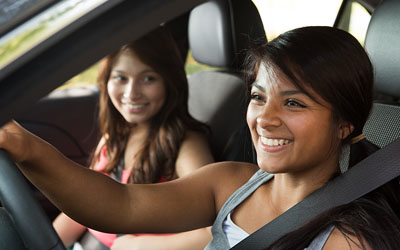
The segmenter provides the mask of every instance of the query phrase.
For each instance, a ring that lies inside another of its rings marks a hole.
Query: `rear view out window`
[[[364,42],[368,26],[371,18],[371,14],[361,5],[357,2],[353,1],[350,1],[346,4],[343,15],[337,27],[347,31],[357,38],[360,43],[364,45]]]
[[[11,62],[24,54],[60,30],[74,22],[76,20],[108,0],[62,0],[18,26],[14,28],[6,34],[0,37],[0,69]],[[43,5],[44,1],[28,1],[31,3],[27,6],[27,1],[23,0],[0,0],[4,12],[6,10],[12,14],[23,14],[30,10],[33,8],[31,4],[35,3]],[[1,18],[0,20],[14,22],[15,20],[8,14]],[[0,27],[6,29],[4,22]]]
[[[256,5],[262,19],[268,40],[272,40],[280,34],[292,29],[305,26],[313,26],[317,25],[326,26],[333,26],[341,4],[343,0],[328,0],[330,1],[317,0],[253,0],[254,4]]]

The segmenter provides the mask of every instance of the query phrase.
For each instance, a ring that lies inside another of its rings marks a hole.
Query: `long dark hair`
[[[321,232],[332,226],[332,225],[343,233],[344,237],[351,235],[356,237],[361,244],[360,247],[365,250],[365,242],[373,249],[386,250],[395,250],[400,249],[400,198],[398,194],[399,184],[399,179],[394,179],[376,190],[348,204],[336,207],[320,215],[309,223],[297,230],[287,234],[271,245],[265,250],[302,250],[307,247],[316,236]]]
[[[357,40],[347,32],[331,27],[304,27],[287,32],[266,44],[252,49],[248,58],[249,69],[248,82],[252,83],[255,79],[259,65],[263,63],[282,72],[291,80],[294,85],[315,101],[318,100],[305,87],[309,87],[331,105],[333,122],[337,124],[341,121],[354,125],[354,129],[350,135],[341,141],[341,145],[335,145],[335,149],[351,142],[351,138],[358,136],[362,133],[364,125],[368,118],[372,105],[374,75],[372,65],[367,54]],[[362,236],[375,249],[400,249],[398,240],[400,236],[399,213],[400,208],[399,195],[394,191],[398,182],[394,181],[367,196],[349,204],[335,208],[325,213],[302,228],[285,236],[268,249],[304,249],[320,231],[334,224],[344,235],[355,235],[361,240]],[[375,145],[364,139],[351,144],[349,168],[378,149]]]
[[[166,87],[166,100],[160,111],[152,118],[149,133],[146,141],[134,160],[130,181],[134,183],[151,183],[159,181],[161,177],[172,178],[175,172],[175,164],[180,146],[188,130],[193,130],[208,133],[208,126],[194,119],[188,112],[188,84],[181,55],[172,37],[165,28],[160,27],[139,39],[123,47],[118,51],[106,57],[102,63],[98,78],[98,82],[100,90],[100,107],[99,114],[100,128],[102,135],[106,135],[105,140],[108,162],[103,172],[110,172],[116,167],[123,156],[129,134],[132,128],[113,105],[107,93],[107,84],[113,66],[121,52],[128,50],[133,52],[146,64],[162,76]],[[94,156],[91,167],[93,168],[100,154],[98,151]]]

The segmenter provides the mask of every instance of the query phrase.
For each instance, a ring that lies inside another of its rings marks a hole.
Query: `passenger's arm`
[[[210,227],[187,232],[170,235],[148,235],[143,236],[125,235],[117,238],[114,242],[110,250],[154,250],[152,249],[161,250],[203,250],[208,243],[212,239],[210,229]]]
[[[84,226],[73,220],[69,217],[63,213],[60,213],[57,217],[53,222],[53,226],[63,243],[67,248],[73,245],[81,236],[86,230],[87,228]]]
[[[157,233],[186,231],[211,225],[216,215],[214,195],[214,188],[218,185],[212,185],[220,182],[216,173],[220,168],[211,166],[203,168],[193,175],[170,182],[159,184],[139,185],[135,184],[123,185],[102,174],[78,165],[64,156],[49,144],[25,130],[13,122],[0,131],[0,147],[8,151],[11,157],[17,162],[20,169],[34,185],[38,187],[55,205],[75,220],[87,226],[101,231],[119,233],[139,233],[148,232]]]
[[[56,218],[53,222],[53,226],[63,243],[67,248],[72,246],[83,234],[87,229],[86,227],[80,224],[69,217],[64,213],[62,211]],[[105,138],[103,137],[102,136],[96,148],[95,153],[98,154],[105,143]],[[92,159],[96,161],[98,160],[96,159]]]

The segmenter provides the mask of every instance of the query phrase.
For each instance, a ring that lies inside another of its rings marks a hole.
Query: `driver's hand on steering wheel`
[[[15,121],[12,121],[0,128],[0,148],[6,150],[13,161],[17,163],[21,163],[33,159],[34,153],[38,151],[37,145],[38,137],[37,137],[25,129],[21,126]]]

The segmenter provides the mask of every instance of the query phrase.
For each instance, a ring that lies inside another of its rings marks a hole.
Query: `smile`
[[[290,140],[286,139],[272,139],[260,136],[261,143],[267,146],[271,146],[274,147],[278,146],[282,146],[286,145],[290,143]]]
[[[127,103],[123,103],[123,105],[130,109],[140,109],[144,107],[146,106],[142,104],[143,105],[139,105],[135,104],[137,105]]]

